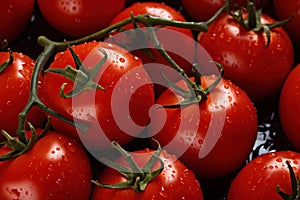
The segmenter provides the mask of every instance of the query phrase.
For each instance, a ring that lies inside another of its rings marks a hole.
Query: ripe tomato
[[[9,42],[13,40],[23,31],[30,20],[31,16],[33,12],[35,1],[33,0],[1,0],[0,3],[1,12],[0,13],[0,44],[6,38]]]
[[[224,4],[225,0],[213,0],[215,1],[207,0],[181,0],[182,3],[185,10],[192,19],[199,21],[206,21],[210,19]],[[247,5],[247,0],[234,0],[232,4],[236,3],[237,5],[246,7]],[[255,0],[255,5],[259,6],[261,2],[261,0],[257,0],[256,2]]]
[[[165,166],[162,172],[156,177],[148,183],[144,191],[136,192],[131,188],[123,189],[109,189],[99,186],[95,186],[92,195],[92,200],[111,199],[128,200],[141,199],[145,200],[178,199],[196,199],[203,200],[202,191],[200,185],[198,181],[193,172],[189,169],[181,162],[174,156],[170,154],[166,151],[162,151],[159,157],[161,158]],[[127,181],[125,177],[117,171],[111,168],[107,167],[100,176],[98,180],[99,183],[111,184],[115,184]],[[139,167],[143,167],[150,158],[154,151],[148,149],[144,149],[146,150],[136,151],[130,153],[135,161]],[[128,166],[123,157],[116,162],[126,166]],[[152,169],[155,170],[161,165],[157,162]]]
[[[90,77],[94,83],[103,87],[106,91],[91,89],[87,89],[71,98],[64,98],[60,96],[60,88],[65,84],[64,94],[74,91],[74,82],[59,74],[51,72],[46,72],[42,86],[41,99],[52,109],[79,124],[84,124],[88,126],[87,133],[76,128],[52,116],[51,123],[55,130],[65,133],[82,140],[87,145],[95,149],[101,149],[111,147],[110,140],[118,141],[121,144],[126,143],[139,134],[149,121],[148,111],[154,102],[154,96],[153,87],[146,72],[143,67],[141,60],[119,46],[103,42],[97,42],[95,41],[78,45],[72,47],[82,62],[81,73],[85,70],[90,70],[104,58],[103,50],[107,55],[107,59],[100,70],[85,76],[81,81],[76,78],[75,83],[81,84],[80,81],[86,82],[85,77]],[[50,64],[49,70],[58,69],[63,69],[67,66],[76,67],[73,59],[69,50],[56,54],[54,61]]]
[[[255,107],[245,92],[231,82],[224,79],[207,95],[207,100],[197,104],[193,103],[181,108],[161,108],[153,109],[150,114],[151,118],[151,122],[148,129],[149,134],[159,141],[159,143],[171,153],[176,155],[201,178],[215,178],[225,176],[233,172],[242,166],[251,151],[255,141],[257,133],[257,116]],[[182,97],[168,89],[157,99],[156,104],[164,106],[167,105],[175,105],[182,101]],[[210,85],[217,79],[213,76],[202,77],[203,87]],[[188,89],[184,81],[180,81],[177,85],[184,89]]]
[[[215,61],[223,65],[225,70],[224,77],[232,81],[239,86],[249,95],[252,100],[258,100],[269,97],[279,91],[285,79],[293,66],[294,58],[294,51],[293,46],[289,37],[282,27],[271,29],[270,34],[270,44],[266,49],[267,40],[266,35],[263,31],[255,32],[242,27],[233,17],[226,13],[224,13],[217,18],[209,27],[207,32],[199,34],[198,41],[207,51],[214,60]],[[270,24],[276,21],[267,15],[262,13],[261,18],[261,24]]]
[[[4,129],[12,135],[16,136],[16,131],[18,127],[18,115],[24,108],[29,99],[30,83],[35,61],[25,54],[15,52],[11,55],[13,55],[13,62],[6,67],[0,74],[0,83],[3,87],[0,87],[0,102],[1,106],[0,111],[0,130]],[[27,120],[31,123],[36,127],[41,127],[46,123],[46,119],[42,111],[35,107],[30,110]],[[10,52],[0,52],[0,65],[5,63],[6,61],[10,60]],[[0,133],[0,140],[2,141],[4,137]]]
[[[88,200],[91,190],[91,181],[92,175],[89,160],[85,152],[77,142],[61,134],[53,132],[49,132],[44,136],[27,152],[16,158],[6,161],[0,162],[0,197],[2,200],[21,199],[51,199],[56,200],[75,199]],[[1,155],[9,152],[10,148],[7,146],[1,146],[0,151]]]
[[[297,46],[300,46],[300,41],[299,37],[300,31],[299,27],[300,25],[300,1],[298,0],[291,0],[285,3],[285,2],[278,0],[273,0],[274,9],[276,17],[280,20],[282,20],[286,19],[290,17],[295,13],[295,15],[293,19],[284,26],[285,29],[288,33]]]
[[[195,41],[191,30],[187,29],[168,26],[160,27],[156,32],[157,38],[163,47],[174,61],[190,76],[192,72],[192,63],[194,62],[195,50]],[[142,59],[149,74],[152,80],[156,83],[160,83],[164,85],[165,81],[161,78],[161,71],[165,70],[165,66],[170,66],[169,62],[165,59],[153,44],[153,42],[149,39],[140,38],[137,42],[132,44],[137,48],[132,48],[132,53]],[[181,14],[181,13],[169,6],[163,3],[155,2],[138,2],[125,9],[112,20],[111,24],[118,22],[130,17],[131,13],[134,15],[147,14],[158,17],[164,18],[164,19],[181,21],[185,22],[186,20]],[[167,71],[168,77],[171,81],[179,80],[178,79],[177,73]],[[165,88],[155,85],[156,96],[158,96]],[[151,58],[148,54],[141,50],[143,48],[148,48],[149,52],[153,58]],[[133,29],[132,24],[122,27],[125,29]],[[138,46],[140,42],[145,42],[145,45]],[[147,28],[143,30],[149,33],[150,32]],[[144,27],[140,23],[139,26]],[[115,36],[116,38],[121,36]]]
[[[299,78],[300,74],[300,64],[298,64],[291,72],[287,78],[285,82],[281,91],[279,103],[279,114],[281,123],[284,131],[287,137],[296,149],[300,150],[300,139],[299,134],[300,128],[299,119],[298,115],[294,115],[300,112],[300,94],[299,90],[300,82]]]
[[[281,151],[279,152],[273,152],[261,155],[262,156],[257,157],[245,166],[238,174],[234,179],[231,184],[228,195],[228,200],[241,200],[239,199],[247,200],[251,200],[255,199],[260,200],[266,199],[279,200],[283,199],[276,191],[276,186],[279,186],[282,191],[290,195],[292,191],[291,183],[288,166],[287,167],[286,161],[289,162],[295,174],[298,176],[300,175],[300,170],[299,166],[300,160],[300,154],[295,152],[287,151]]]
[[[98,31],[107,26],[114,16],[124,9],[125,5],[125,0],[112,1],[108,0],[92,0],[87,1],[75,0],[57,0],[53,1],[43,0],[37,0],[38,4],[42,14],[51,25],[58,30],[63,33],[69,36],[76,37],[81,37],[92,33]]]

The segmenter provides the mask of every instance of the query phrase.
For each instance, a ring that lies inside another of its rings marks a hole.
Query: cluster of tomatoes
[[[299,33],[300,14],[298,14],[299,0],[284,1],[278,0],[258,1],[236,0],[228,1],[184,0],[148,1],[120,0],[116,1],[40,0],[8,0],[0,2],[0,40],[0,106],[0,199],[196,199],[299,199],[300,152],[299,98],[300,72],[298,49],[300,44]]]

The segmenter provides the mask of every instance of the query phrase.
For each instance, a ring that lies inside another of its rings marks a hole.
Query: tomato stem
[[[299,176],[296,176],[293,170],[293,169],[290,164],[289,161],[286,161],[287,166],[288,166],[291,182],[292,189],[292,193],[291,194],[287,194],[285,193],[281,190],[279,185],[276,186],[276,191],[283,199],[288,200],[299,200],[300,198],[300,181],[298,177]]]
[[[145,165],[141,168],[137,165],[137,164],[133,159],[132,155],[122,148],[118,143],[114,141],[112,142],[112,146],[119,151],[129,166],[129,168],[123,166],[119,164],[113,163],[113,165],[109,165],[107,166],[111,166],[122,174],[127,178],[127,181],[121,183],[113,184],[106,184],[100,183],[97,181],[92,180],[92,182],[96,185],[101,187],[118,189],[131,188],[136,192],[144,191],[150,181],[151,181],[159,175],[164,168],[164,164],[163,162],[159,157],[161,150],[161,148],[159,144],[155,139],[154,141],[158,143],[158,149],[153,153],[152,154],[150,158]],[[152,171],[152,169],[154,165],[157,160],[159,161],[160,165],[160,167],[156,170]],[[109,164],[111,164],[111,161],[109,161]],[[124,169],[125,167],[125,170],[121,170]]]
[[[38,44],[44,48],[38,57],[36,61],[32,76],[30,87],[30,96],[28,101],[26,105],[23,109],[19,116],[18,128],[17,133],[19,140],[25,144],[29,143],[28,142],[25,136],[25,120],[28,113],[33,106],[35,106],[55,117],[73,126],[75,126],[84,132],[88,129],[87,125],[83,124],[76,123],[71,119],[65,117],[46,106],[40,99],[38,93],[38,83],[40,74],[42,70],[46,68],[46,64],[53,54],[60,51],[64,51],[69,46],[75,45],[94,40],[99,40],[103,38],[112,32],[118,30],[124,26],[128,24],[132,23],[133,20],[137,22],[142,23],[145,25],[158,26],[171,26],[189,29],[197,31],[207,31],[209,25],[205,22],[189,22],[175,21],[153,16],[146,14],[141,14],[143,15],[132,16],[124,20],[107,27],[99,31],[81,38],[74,40],[70,41],[56,42],[51,40],[44,36],[39,36],[37,40]],[[190,83],[189,87],[194,89],[196,84],[189,82],[185,74],[182,69],[178,68],[174,62],[173,65],[185,78],[188,83]],[[168,56],[162,48],[160,48],[162,53],[167,57]],[[100,67],[96,67],[95,70],[97,69]]]
[[[227,13],[233,17],[240,25],[246,29],[251,30],[255,32],[259,32],[262,31],[266,34],[267,40],[267,42],[265,48],[269,48],[268,47],[271,41],[271,37],[270,33],[271,29],[282,26],[289,22],[295,15],[295,13],[290,16],[292,17],[287,18],[287,19],[270,24],[262,24],[261,22],[261,18],[263,7],[263,2],[257,10],[254,4],[253,0],[248,0],[248,4],[246,9],[242,7],[237,7],[232,10],[231,7],[231,0],[226,0],[226,9]],[[246,13],[247,15],[247,19],[244,19],[243,14]]]
[[[48,69],[44,72],[47,73],[55,73],[63,76],[73,81],[74,83],[74,89],[70,92],[67,94],[64,93],[65,85],[66,87],[67,83],[62,84],[61,88],[60,89],[60,96],[63,98],[71,98],[81,93],[86,90],[96,90],[101,89],[99,90],[105,91],[105,89],[101,86],[94,82],[94,79],[106,61],[107,59],[107,54],[104,50],[100,49],[98,50],[105,56],[90,70],[88,70],[84,65],[80,59],[69,45],[68,48],[70,51],[75,62],[76,68],[75,70],[71,65],[67,65],[64,69],[60,68],[54,68]]]
[[[0,74],[10,65],[12,64],[14,60],[13,53],[10,49],[8,49],[9,55],[9,59],[4,62],[1,64],[0,65]]]

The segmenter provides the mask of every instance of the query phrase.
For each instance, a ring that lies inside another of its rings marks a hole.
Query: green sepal
[[[100,70],[101,68],[107,60],[108,57],[106,52],[104,50],[100,49],[99,50],[104,56],[92,69],[88,70],[84,65],[80,59],[76,54],[73,49],[69,46],[69,49],[71,53],[75,63],[76,67],[74,69],[72,66],[68,65],[64,68],[51,68],[46,70],[45,72],[47,73],[49,72],[59,74],[65,77],[74,82],[74,87],[72,91],[66,94],[64,91],[67,84],[68,83],[63,83],[61,87],[60,88],[60,96],[63,98],[71,98],[81,93],[86,90],[100,90],[105,91],[105,89],[97,83],[94,82],[94,79]]]
[[[285,200],[300,200],[300,181],[298,176],[296,176],[289,162],[290,161],[286,161],[287,166],[288,166],[290,177],[292,189],[292,193],[291,194],[287,194],[280,190],[280,186],[278,184],[276,187],[276,192]]]
[[[8,59],[4,62],[1,64],[0,65],[0,73],[2,73],[8,66],[12,64],[14,60],[13,53],[10,49],[8,50],[9,54],[9,59]]]
[[[27,139],[27,143],[26,144],[22,142],[15,137],[10,136],[5,130],[2,130],[1,132],[7,139],[4,144],[3,142],[2,145],[5,144],[13,150],[6,154],[0,156],[0,162],[2,161],[9,160],[13,158],[15,158],[25,153],[31,149],[33,147],[37,140],[38,139],[35,128],[29,123],[28,124],[29,126],[32,134],[30,139]]]
[[[158,145],[158,149],[153,153],[151,157],[141,169],[133,159],[130,153],[123,149],[117,142],[113,141],[112,146],[118,150],[124,158],[127,163],[129,167],[124,166],[113,162],[106,159],[101,160],[102,161],[104,160],[105,164],[109,164],[107,165],[118,171],[128,180],[122,183],[112,184],[104,184],[97,181],[92,180],[92,182],[98,186],[106,188],[118,189],[122,189],[131,188],[136,192],[140,192],[145,190],[149,182],[150,182],[154,179],[161,173],[164,168],[164,163],[159,157],[160,151],[161,153],[161,148],[159,144]],[[153,165],[155,164],[156,160],[158,160],[161,166],[157,170],[153,171],[152,170]]]

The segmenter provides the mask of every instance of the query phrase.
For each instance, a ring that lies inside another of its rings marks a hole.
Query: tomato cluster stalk
[[[38,42],[44,49],[37,59],[32,77],[30,88],[30,93],[29,100],[27,104],[19,115],[19,124],[17,132],[18,139],[10,137],[4,130],[3,133],[7,139],[6,144],[12,148],[12,151],[0,157],[0,161],[16,157],[24,153],[30,149],[38,139],[34,127],[30,126],[32,135],[29,140],[25,134],[25,122],[27,114],[32,107],[36,106],[53,116],[84,131],[87,127],[82,124],[73,122],[73,120],[63,116],[45,105],[38,96],[38,82],[40,74],[53,54],[57,52],[62,51],[68,48],[71,52],[77,66],[81,66],[82,62],[78,58],[72,50],[71,46],[94,40],[100,40],[116,30],[120,30],[124,26],[131,23],[141,23],[147,27],[162,26],[170,26],[189,29],[200,32],[205,32],[216,17],[226,10],[240,23],[244,26],[254,31],[259,31],[263,30],[266,34],[268,39],[267,48],[270,42],[270,29],[281,26],[289,21],[292,17],[284,21],[269,25],[260,23],[261,8],[256,12],[253,2],[249,0],[248,9],[249,11],[247,20],[244,20],[242,13],[243,9],[237,9],[232,12],[230,9],[230,1],[226,1],[226,3],[211,19],[206,22],[185,22],[169,20],[145,14],[131,17],[87,36],[71,41],[56,42],[51,40],[44,36],[38,37]],[[164,106],[170,108],[205,101],[207,95],[219,82],[222,78],[224,71],[221,64],[215,63],[219,69],[219,73],[215,82],[206,88],[202,88],[200,74],[196,63],[194,67],[194,81],[191,80],[184,71],[168,54],[161,44],[156,35],[155,30],[151,28],[149,34],[154,46],[169,63],[184,79],[188,87],[188,91],[182,90],[169,80],[162,74],[162,75],[171,87],[179,94],[184,97],[184,101],[177,105],[170,105]],[[137,166],[127,152],[122,149],[117,143],[113,142],[113,146],[118,149],[125,158],[133,171],[138,171],[141,173],[126,173],[118,166],[114,166],[117,170],[122,172],[127,177],[129,181],[115,185],[107,185],[96,182],[96,184],[104,187],[117,188],[133,187],[135,191],[140,191],[144,190],[148,182],[157,176],[163,168],[163,163],[158,157],[160,152],[160,148],[155,152],[150,160],[142,169]],[[85,89],[97,89],[106,90],[103,87],[92,81],[94,76],[106,60],[107,56],[105,52],[102,52],[105,56],[92,70],[88,71],[75,70],[70,68],[65,68],[65,71],[49,71],[53,73],[60,73],[74,81],[77,76],[82,76],[84,81],[70,93],[64,94],[64,86],[63,84],[60,91],[62,98],[69,98],[80,93]],[[161,168],[151,173],[151,168],[156,160],[160,161]],[[9,64],[10,60],[3,65]],[[279,193],[283,194],[278,190]]]

